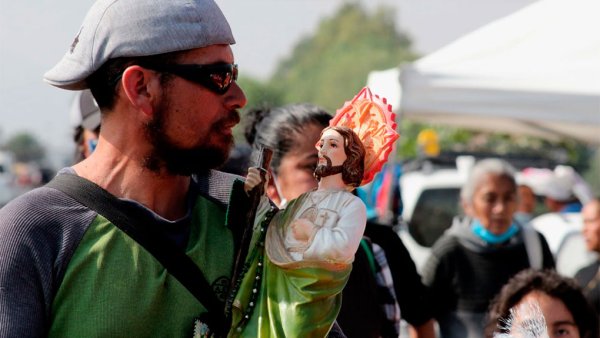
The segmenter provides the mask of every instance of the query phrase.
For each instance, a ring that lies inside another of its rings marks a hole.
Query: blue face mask
[[[91,139],[89,140],[88,141],[88,145],[90,152],[90,154],[93,153],[96,148],[98,141],[97,139]]]
[[[518,226],[513,222],[508,229],[503,234],[497,235],[489,231],[482,225],[480,221],[475,219],[471,224],[471,229],[474,234],[478,237],[482,239],[486,242],[490,244],[498,244],[506,241],[515,235],[519,231]]]

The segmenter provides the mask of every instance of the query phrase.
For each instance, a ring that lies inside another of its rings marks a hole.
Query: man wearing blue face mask
[[[517,187],[514,176],[514,169],[505,161],[498,159],[487,159],[479,162],[474,166],[466,183],[461,190],[461,201],[467,217],[455,223],[433,246],[431,255],[423,270],[423,281],[430,289],[434,307],[434,316],[439,323],[441,338],[483,338],[483,328],[489,303],[507,281],[518,272],[529,267],[540,269],[554,267],[554,260],[547,243],[543,236],[528,226],[519,223],[514,218],[518,202]]]
[[[100,131],[101,117],[100,110],[89,89],[77,92],[71,108],[71,120],[74,127],[74,139],[76,147],[74,157],[74,164],[90,156],[95,149],[98,141],[98,136]]]

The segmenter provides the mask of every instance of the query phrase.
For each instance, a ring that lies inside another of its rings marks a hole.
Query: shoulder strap
[[[542,269],[543,265],[543,260],[542,247],[539,236],[533,227],[527,224],[521,227],[523,233],[524,243],[531,267],[535,269]]]
[[[124,211],[123,202],[99,186],[92,182],[73,174],[62,174],[56,176],[47,186],[61,191],[106,218],[149,252],[161,263],[170,274],[174,277],[209,311],[209,315],[200,319],[208,324],[212,330],[224,328],[225,321],[224,312],[224,304],[219,301],[199,267],[180,248],[160,234],[155,225],[156,221],[149,215],[142,210],[134,209],[128,210],[127,215]],[[144,228],[135,225],[134,218],[138,224],[145,224]]]

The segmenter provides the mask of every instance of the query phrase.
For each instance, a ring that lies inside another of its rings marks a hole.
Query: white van
[[[400,185],[403,205],[402,216],[398,232],[403,242],[409,251],[419,273],[430,253],[430,248],[433,244],[451,224],[453,217],[462,213],[460,205],[460,190],[467,178],[468,172],[475,162],[475,158],[471,156],[457,156],[455,164],[435,165],[426,163],[419,170],[406,172],[400,177]]]

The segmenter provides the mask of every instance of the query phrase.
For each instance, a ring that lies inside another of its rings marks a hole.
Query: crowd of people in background
[[[533,225],[543,226],[544,232],[557,232],[552,223],[537,223],[541,219],[561,213],[577,214],[583,209],[583,221],[570,225],[566,232],[584,235],[590,251],[599,253],[600,229],[600,203],[585,188],[585,182],[571,169],[560,165],[556,171],[543,170],[544,174],[532,179],[531,171],[517,172],[507,161],[497,158],[477,161],[461,192],[461,203],[464,212],[435,244],[423,272],[422,281],[408,252],[390,224],[378,224],[382,218],[364,191],[358,190],[367,206],[368,221],[365,233],[365,245],[357,252],[351,277],[343,292],[343,305],[337,320],[347,337],[398,337],[401,318],[410,325],[408,334],[412,337],[491,337],[495,334],[512,337],[505,324],[511,313],[529,293],[539,290],[540,316],[546,319],[549,337],[596,337],[600,280],[599,260],[581,270],[574,280],[555,271],[555,256],[558,250],[552,250],[543,234]],[[274,148],[276,152],[269,185],[270,196],[281,207],[300,193],[314,188],[316,182],[310,173],[316,164],[316,151],[314,147],[319,128],[325,127],[328,115],[321,109],[307,103],[274,108],[264,108],[251,111],[247,116],[246,136],[250,145],[260,143]],[[549,308],[555,308],[553,301],[564,303],[566,318],[551,316]],[[536,201],[541,197],[545,200],[546,209],[539,215],[540,207]],[[369,256],[378,257],[372,261],[373,270],[368,267]],[[552,239],[561,242],[564,234]],[[580,198],[588,203],[583,208]],[[393,292],[380,292],[387,287]],[[298,189],[295,196],[289,189]],[[299,180],[290,184],[291,177]]]
[[[226,20],[215,3],[207,0],[181,1],[158,6],[152,1],[120,0],[112,7],[109,1],[97,1],[67,55],[45,78],[57,87],[78,91],[71,110],[76,150],[72,167],[64,168],[57,176],[78,181],[42,187],[18,198],[0,211],[0,336],[189,336],[191,326],[200,331],[209,326],[220,335],[229,328],[213,308],[226,298],[239,240],[229,221],[229,205],[260,146],[274,150],[265,194],[279,210],[302,194],[316,189],[317,143],[332,114],[310,103],[248,109],[244,117],[246,143],[233,149],[232,127],[241,120],[237,111],[245,106],[246,98],[236,81],[237,71],[230,45],[235,42]],[[462,211],[435,244],[421,274],[397,232],[401,194],[394,174],[394,183],[379,176],[378,187],[392,196],[391,219],[375,206],[369,192],[355,191],[367,207],[367,225],[343,292],[341,308],[329,337],[493,338],[512,337],[565,337],[598,338],[600,309],[600,197],[594,197],[581,177],[569,166],[518,171],[499,157],[477,161],[459,195]],[[161,268],[181,258],[155,248],[157,242],[189,258],[203,286],[192,285],[180,275],[163,274]],[[582,260],[561,269],[560,252],[571,241],[578,241]],[[69,184],[89,193],[94,199],[106,199],[121,214],[105,216],[106,205],[99,207],[67,189]],[[150,242],[134,241],[125,237],[138,221],[153,229]],[[110,53],[91,48],[95,39],[104,40]],[[536,199],[543,196],[545,208],[540,216]],[[206,25],[188,25],[187,16]],[[145,37],[138,35],[139,27],[146,27]]]

